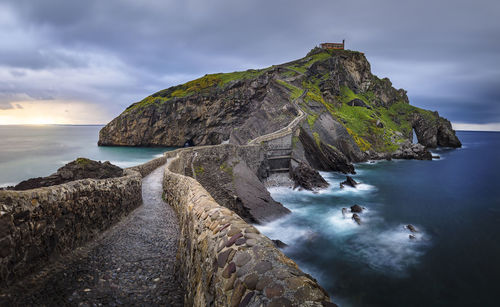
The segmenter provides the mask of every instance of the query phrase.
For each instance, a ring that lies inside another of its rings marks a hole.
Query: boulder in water
[[[352,177],[348,176],[346,176],[346,180],[340,183],[340,187],[342,188],[346,185],[353,187],[356,187],[357,183],[358,184]]]
[[[308,190],[312,190],[325,188],[329,186],[325,179],[320,175],[318,171],[315,170],[306,164],[301,162],[299,165],[291,169],[290,174],[291,178],[295,183],[295,187],[301,187]]]
[[[406,228],[412,232],[415,233],[419,231],[413,226],[414,225],[409,224],[405,226],[407,227]]]
[[[362,212],[364,208],[356,204],[350,207],[351,212],[356,213],[362,213]]]
[[[361,219],[358,214],[354,213],[352,217],[353,220],[359,225],[361,225]]]

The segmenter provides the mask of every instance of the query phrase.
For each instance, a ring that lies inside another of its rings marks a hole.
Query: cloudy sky
[[[260,68],[302,57],[313,47],[321,42],[346,40],[347,48],[364,52],[371,64],[373,73],[381,77],[389,77],[395,86],[407,89],[411,103],[417,106],[438,111],[459,127],[500,129],[500,1],[493,0],[391,1],[360,0],[335,1],[255,0],[161,0],[92,0],[80,1],[58,0],[1,0],[0,6],[0,124],[25,123],[70,123],[75,124],[106,123],[131,104],[158,90],[210,73]]]

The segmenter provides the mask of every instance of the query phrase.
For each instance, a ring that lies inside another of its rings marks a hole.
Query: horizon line
[[[453,127],[455,124],[461,128],[452,128],[456,131],[466,131],[489,132],[500,132],[500,127],[495,127],[498,125],[494,124],[493,125],[496,126],[491,129],[487,129],[486,127],[481,127],[484,125],[490,125],[492,124],[470,124],[456,123],[452,123]],[[0,122],[0,126],[104,126],[107,124],[59,124],[55,123],[51,124],[1,124]]]

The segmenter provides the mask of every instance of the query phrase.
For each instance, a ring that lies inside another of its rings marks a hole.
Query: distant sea
[[[6,126],[0,125],[0,187],[14,185],[23,180],[30,178],[50,175],[63,165],[80,157],[88,158],[99,161],[107,161],[124,168],[140,164],[146,162],[168,150],[174,149],[169,147],[160,148],[140,147],[97,147],[98,135],[99,131],[103,126],[42,125],[38,126],[27,125],[23,126]]]
[[[339,184],[346,176],[338,173],[322,173],[330,184],[329,188],[318,193],[278,188],[271,189],[272,196],[293,211],[288,216],[258,228],[272,239],[279,239],[290,245],[283,252],[296,261],[303,270],[313,275],[340,306],[500,306],[500,132],[469,132],[459,131],[458,135],[464,146],[459,149],[439,149],[432,151],[442,158],[429,161],[413,161],[399,160],[357,164],[354,179],[362,183],[356,188],[339,189]],[[361,226],[356,225],[349,215],[344,218],[340,209],[355,204],[366,207],[366,211],[360,215],[362,220]],[[419,230],[414,241],[409,239],[410,232],[403,227],[411,223]]]

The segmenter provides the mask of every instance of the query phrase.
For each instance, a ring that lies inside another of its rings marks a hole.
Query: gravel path
[[[174,210],[162,200],[162,180],[164,167],[160,167],[143,179],[142,191],[144,204],[135,210],[126,218],[103,233],[99,238],[51,265],[45,270],[9,290],[8,294],[0,299],[0,305],[13,305],[24,306],[35,305],[60,306],[64,305],[87,306],[128,306],[132,305],[151,306],[182,306],[184,293],[175,275],[175,265],[178,237],[178,222]]]

